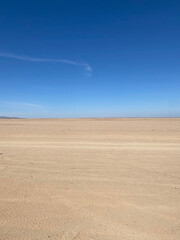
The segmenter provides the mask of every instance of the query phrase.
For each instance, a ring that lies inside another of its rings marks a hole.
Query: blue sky
[[[180,117],[180,9],[180,1],[154,0],[90,0],[30,1],[0,1],[0,84],[1,88],[0,99],[0,116],[37,117]]]

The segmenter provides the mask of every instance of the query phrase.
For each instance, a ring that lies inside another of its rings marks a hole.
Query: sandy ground
[[[0,169],[0,240],[43,240],[47,239],[56,240],[162,240],[180,240],[180,119],[77,119],[9,120],[0,119],[0,125]]]

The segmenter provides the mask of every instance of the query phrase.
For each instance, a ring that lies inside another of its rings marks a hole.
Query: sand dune
[[[47,239],[60,240],[144,240],[180,240],[180,119],[176,118],[163,119],[126,119],[107,119],[0,119],[0,172],[0,240],[43,240]]]

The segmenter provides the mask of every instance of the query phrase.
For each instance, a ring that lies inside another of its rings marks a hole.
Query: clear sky
[[[13,1],[0,1],[0,116],[35,117],[180,117],[180,0],[171,0],[59,0]]]

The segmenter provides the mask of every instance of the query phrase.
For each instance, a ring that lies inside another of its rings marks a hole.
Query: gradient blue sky
[[[85,0],[33,1],[9,1],[0,1],[0,115],[24,117],[180,117],[180,1],[160,0]]]

